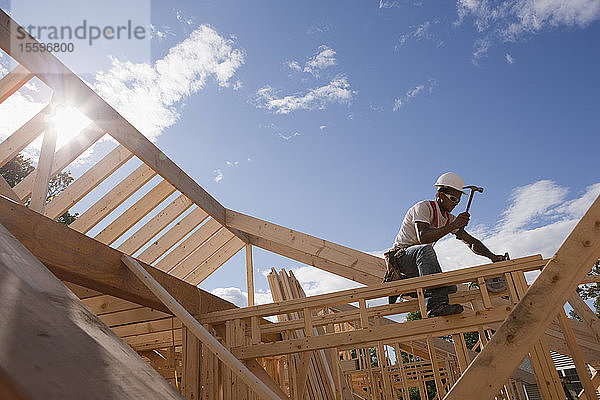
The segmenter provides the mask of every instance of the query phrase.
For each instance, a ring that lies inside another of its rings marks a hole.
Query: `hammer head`
[[[482,193],[483,193],[484,189],[481,187],[479,187],[471,185],[472,186],[464,186],[463,189],[471,189],[472,192],[476,191]]]

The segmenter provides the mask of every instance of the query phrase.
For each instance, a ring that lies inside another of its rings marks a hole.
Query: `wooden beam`
[[[137,277],[177,316],[191,333],[195,336],[214,354],[255,392],[266,399],[281,400],[272,390],[253,374],[248,369],[248,368],[237,359],[214,337],[183,307],[172,297],[168,291],[164,288],[150,275],[146,269],[130,256],[124,255],[121,259]]]
[[[496,393],[517,367],[526,354],[530,350],[563,305],[600,256],[600,198],[597,198],[546,266],[502,325],[495,333],[487,346],[482,350],[444,399],[453,400],[468,398],[472,393],[491,394]]]
[[[255,304],[254,297],[254,287],[253,268],[252,249],[252,245],[246,243],[245,247],[246,263],[246,270],[248,301],[248,306],[252,306]]]
[[[128,151],[124,146],[118,146],[86,172],[72,183],[60,194],[47,204],[45,215],[52,219],[56,219],[77,203],[91,191],[115,171],[133,157],[133,154]]]
[[[296,231],[262,220],[239,213],[231,210],[227,210],[227,226],[234,228],[245,233],[260,237],[292,248],[313,256],[321,258],[352,269],[377,276],[382,281],[386,268],[384,259],[343,246]]]
[[[103,136],[106,133],[92,124],[85,129],[77,136],[73,138],[58,150],[55,155],[53,165],[50,174],[50,178],[54,177],[78,157]],[[24,199],[30,195],[33,188],[34,181],[36,174],[35,170],[17,184],[14,189],[20,199]]]
[[[208,214],[203,210],[199,208],[196,208],[184,217],[164,234],[160,238],[156,240],[141,253],[137,258],[149,264],[154,262],[194,229],[208,218]]]
[[[200,384],[200,371],[201,349],[200,341],[184,327],[182,341],[183,347],[182,351],[183,357],[183,369],[181,390],[183,395],[189,400],[195,400],[200,398],[201,389]]]
[[[53,164],[57,141],[56,130],[52,127],[48,127],[45,131],[40,155],[38,165],[35,172],[35,178],[29,207],[33,210],[41,214],[44,214],[50,178],[52,164]]]
[[[132,195],[149,181],[156,175],[154,171],[143,163],[134,171],[114,187],[73,222],[69,226],[73,229],[85,234]]]
[[[45,119],[50,109],[50,105],[48,105],[39,112],[27,122],[18,129],[10,136],[0,143],[0,166],[4,165],[15,157],[19,153],[39,136],[43,132],[45,125]]]
[[[19,38],[19,25],[7,15],[4,11],[0,10],[0,47],[26,68],[33,73],[47,85],[63,96],[65,100],[79,107],[80,111],[86,115],[100,127],[108,131],[118,142],[126,147],[139,158],[211,216],[225,226],[225,208],[192,179],[130,123],[107,103],[87,85],[53,55],[49,52],[39,53],[30,53],[15,51],[11,44],[18,41],[24,45],[38,43],[33,37]]]
[[[156,263],[155,267],[164,271],[169,271],[187,257],[195,250],[222,228],[220,224],[212,218],[207,221],[188,237],[166,255],[166,256]]]
[[[245,247],[245,243],[240,239],[234,236],[222,247],[208,259],[199,265],[197,269],[187,276],[184,280],[189,283],[196,286],[202,282],[232,257]]]
[[[163,180],[135,203],[122,213],[105,228],[94,237],[105,244],[111,244],[154,209],[175,191],[175,188],[166,181]]]
[[[229,241],[234,235],[226,229],[221,229],[199,247],[188,257],[180,263],[169,270],[169,274],[182,279],[204,262]]]
[[[458,315],[440,318],[424,319],[403,324],[401,329],[394,325],[388,325],[356,330],[332,335],[318,336],[280,341],[275,343],[264,343],[233,348],[232,353],[241,359],[279,355],[338,347],[341,350],[347,347],[352,348],[362,345],[364,347],[376,342],[390,340],[405,341],[425,338],[429,335],[442,336],[459,332],[467,332],[475,330],[477,326],[502,321],[512,308],[508,306],[504,308],[472,312],[466,311]]]
[[[120,260],[122,253],[35,212],[23,206],[12,202],[0,197],[0,222],[26,247],[59,278],[149,307],[169,313],[167,308],[124,267]],[[161,283],[177,294],[180,302],[191,310],[198,310],[200,302],[199,289],[162,272],[149,267],[152,272]],[[211,294],[206,300],[208,310],[215,302]]]
[[[8,98],[17,91],[23,86],[31,79],[36,76],[27,70],[27,69],[20,65],[18,65],[0,80],[0,103],[4,102]]]
[[[22,245],[4,227],[0,227],[0,281],[2,285],[0,292],[0,334],[4,348],[0,357],[0,390],[4,399],[7,393],[19,393],[20,398],[29,400],[62,399],[97,399],[114,400],[126,398],[171,399],[184,399],[166,381],[80,302],[78,298],[71,292]]]
[[[117,249],[127,254],[133,255],[137,251],[162,230],[177,218],[184,212],[191,207],[192,203],[185,195],[181,195],[172,202],[149,221],[120,245]]]

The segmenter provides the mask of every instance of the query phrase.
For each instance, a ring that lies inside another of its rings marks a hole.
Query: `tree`
[[[20,182],[28,175],[35,170],[32,161],[19,153],[15,157],[0,168],[0,174],[12,188]],[[48,195],[46,201],[48,202],[58,195],[72,183],[74,179],[71,175],[70,171],[65,171],[58,174],[50,180],[48,188]],[[78,213],[72,214],[67,211],[56,220],[59,222],[68,225],[74,221],[78,217]]]
[[[589,284],[583,285],[577,289],[578,294],[585,300],[594,299],[593,303],[596,315],[600,316],[600,283]],[[596,262],[588,275],[596,275],[600,274],[600,259],[596,261]],[[569,314],[572,318],[576,319],[581,320],[579,316],[571,310]]]

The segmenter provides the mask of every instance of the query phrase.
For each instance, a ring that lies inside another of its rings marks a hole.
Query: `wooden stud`
[[[187,400],[197,400],[199,397],[200,389],[199,385],[200,377],[200,360],[201,356],[200,349],[200,341],[194,336],[188,332],[187,328],[183,328],[183,340],[182,338],[183,348],[182,350],[183,358],[182,393]]]
[[[369,327],[368,315],[366,303],[365,299],[359,299],[359,308],[360,316],[361,328],[364,329],[368,329]]]
[[[254,292],[253,264],[252,251],[252,245],[246,243],[245,247],[246,263],[246,278],[247,284],[248,302],[248,306],[252,306],[255,305]]]
[[[419,311],[421,312],[421,316],[423,319],[427,319],[428,317],[427,309],[423,290],[422,288],[417,288],[418,303],[419,307]]]
[[[39,160],[34,182],[31,199],[29,206],[31,209],[41,214],[44,214],[50,178],[51,168],[54,161],[54,156],[56,148],[57,134],[56,130],[52,127],[49,126],[45,131]]]
[[[489,293],[484,279],[480,277],[477,280],[478,282],[484,306],[486,309],[490,309],[493,307],[491,301]]]

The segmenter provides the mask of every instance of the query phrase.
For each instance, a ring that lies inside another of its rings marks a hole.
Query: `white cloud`
[[[220,86],[227,86],[238,68],[244,63],[244,55],[240,50],[233,48],[233,42],[222,37],[211,27],[203,25],[193,31],[187,39],[171,48],[166,56],[152,64],[146,63],[137,64],[112,58],[112,66],[107,72],[99,72],[93,85],[94,90],[114,107],[146,136],[153,141],[167,128],[176,123],[179,118],[178,104],[186,97],[202,89],[210,77],[214,78]]]
[[[305,266],[303,267],[292,269],[294,274],[305,291],[307,296],[312,296],[325,293],[329,293],[346,289],[359,287],[364,285],[314,267]]]
[[[467,18],[471,18],[477,30],[481,33],[486,33],[502,41],[517,41],[527,34],[533,34],[562,26],[583,28],[600,18],[600,0],[509,0],[498,2],[487,0],[457,0],[458,20],[455,24],[460,24]]]
[[[226,164],[228,167],[237,166],[239,165],[239,161],[226,161]]]
[[[434,79],[429,79],[427,82],[416,86],[413,88],[408,90],[404,96],[400,98],[396,98],[394,102],[393,111],[397,111],[408,102],[422,92],[426,92],[430,94],[432,93],[434,88],[438,83]]]
[[[336,52],[332,49],[325,45],[321,45],[318,49],[318,52],[306,62],[303,71],[311,74],[316,77],[319,77],[320,71],[332,66],[336,65],[336,57],[335,59]]]
[[[214,179],[214,180],[216,183],[220,183],[221,182],[223,178],[223,174],[221,169],[217,169],[213,171],[216,175]]]
[[[243,82],[239,80],[235,80],[237,81],[233,84],[233,90],[236,91],[240,90],[243,86]]]
[[[225,288],[216,288],[210,291],[211,293],[236,305],[239,307],[246,307],[248,303],[248,293],[236,287],[229,287]],[[273,302],[270,291],[266,292],[265,291],[257,290],[254,295],[255,304],[264,304]]]
[[[379,8],[382,9],[399,7],[399,5],[397,1],[393,0],[394,1],[386,0],[380,0],[379,4]]]
[[[189,26],[193,25],[193,17],[188,16],[184,15],[183,11],[175,9],[175,13],[176,19],[180,22]]]
[[[551,257],[556,251],[592,203],[600,193],[600,182],[589,186],[580,196],[573,199],[567,200],[568,189],[560,186],[551,181],[544,180],[528,185],[516,188],[511,195],[509,204],[496,226],[477,226],[468,230],[485,243],[491,251],[501,254],[508,251],[512,258],[521,257],[540,253],[545,257]],[[448,270],[486,263],[487,259],[475,255],[462,243],[452,237],[448,237],[436,243],[436,251],[443,269]]]
[[[297,61],[287,61],[285,64],[289,69],[293,71],[298,72],[302,71],[302,67],[300,65]]]
[[[275,111],[278,114],[287,114],[293,111],[300,110],[326,109],[327,104],[334,103],[349,104],[352,99],[354,93],[351,89],[346,76],[339,75],[331,80],[329,84],[312,89],[303,94],[295,94],[282,97],[277,96],[274,89],[268,85],[258,90],[256,94],[256,103],[257,107]]]
[[[507,63],[513,65],[515,61],[512,55],[508,53],[507,54],[506,52],[505,57]]]
[[[298,136],[302,135],[298,132],[294,132],[294,133],[288,136],[285,135],[281,133],[278,134],[279,137],[287,141],[297,136]]]
[[[487,39],[477,39],[474,44],[474,51],[472,55],[472,63],[477,66],[480,59],[487,55],[487,53],[490,47],[490,41]]]
[[[324,131],[327,127],[326,125],[322,125],[318,127],[320,128],[319,129],[322,131]]]
[[[397,49],[403,46],[407,43],[410,38],[416,41],[427,40],[432,42],[437,46],[435,47],[440,47],[444,45],[444,41],[431,32],[431,27],[439,23],[439,19],[434,21],[427,21],[415,27],[413,31],[403,34],[399,38],[399,44],[395,47]]]

